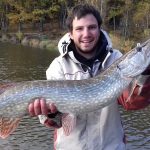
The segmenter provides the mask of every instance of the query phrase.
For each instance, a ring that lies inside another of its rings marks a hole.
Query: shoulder
[[[107,68],[112,64],[118,59],[122,56],[122,54],[119,50],[113,49],[112,52],[109,52],[110,55],[107,57],[107,59],[103,65],[105,67],[102,67],[106,69]]]
[[[123,55],[119,50],[115,49],[113,49],[113,52],[111,56],[113,60],[114,59],[115,60],[119,58]]]
[[[46,71],[46,76],[48,80],[53,79],[60,79],[60,80],[64,78],[62,70],[62,65],[61,61],[62,57],[60,56],[59,56],[55,58],[50,65]]]
[[[79,65],[75,63],[74,60],[73,60],[68,56],[70,55],[66,55],[62,56],[60,53],[60,56],[56,57],[51,63],[46,71],[46,75],[47,79],[65,79],[65,74],[69,72],[70,73],[72,73],[75,67],[73,66],[77,66]]]
[[[46,75],[47,79],[70,79],[70,76],[74,76],[75,73],[76,75],[76,73],[81,71],[81,69],[80,64],[75,62],[69,55],[65,55],[65,56],[60,55],[60,56],[54,59],[46,71]],[[69,78],[68,76],[69,74]]]
[[[50,80],[50,79],[61,80],[67,79],[68,80],[86,79],[90,77],[89,73],[88,71],[84,71],[82,68],[81,64],[77,62],[74,61],[69,55],[62,56],[60,56],[54,59],[53,61],[50,65],[46,72],[47,79]]]

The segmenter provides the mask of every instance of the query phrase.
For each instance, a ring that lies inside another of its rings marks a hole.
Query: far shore
[[[57,50],[57,45],[60,37],[59,36],[57,37],[49,37],[48,35],[41,33],[26,33],[18,32],[16,33],[1,33],[0,36],[0,42],[4,42],[16,44],[20,44],[24,46],[27,46],[35,48],[44,49],[53,50]]]
[[[0,33],[0,42],[4,42],[16,44],[21,44],[21,45],[35,48],[42,49],[46,49],[51,51],[55,50],[53,51],[57,50],[58,41],[59,41],[61,37],[65,34],[66,31],[55,30],[52,32],[31,32],[25,33],[21,32],[11,33]],[[125,41],[124,37],[123,37],[118,34],[111,32],[110,31],[110,36],[113,44],[113,48],[117,49],[124,53],[128,52],[130,50],[134,47],[136,46],[136,41],[132,39],[126,39]]]

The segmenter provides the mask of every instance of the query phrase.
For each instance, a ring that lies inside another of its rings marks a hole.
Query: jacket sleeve
[[[119,104],[120,104],[127,110],[136,110],[144,108],[150,104],[150,67],[147,67],[149,68],[145,71],[143,73],[138,79],[133,82],[132,83],[128,88],[129,89],[124,90],[122,94],[118,99]]]

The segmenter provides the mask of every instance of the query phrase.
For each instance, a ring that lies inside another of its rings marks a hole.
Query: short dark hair
[[[76,5],[75,8],[74,6],[71,12],[67,18],[66,21],[66,25],[69,31],[72,31],[73,27],[72,28],[72,23],[75,17],[77,17],[77,19],[79,19],[89,14],[92,14],[96,19],[99,27],[100,27],[102,23],[102,19],[100,15],[100,13],[94,6],[87,4],[78,4],[80,5]]]

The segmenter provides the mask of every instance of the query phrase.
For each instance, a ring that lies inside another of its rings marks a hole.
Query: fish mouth
[[[139,50],[135,49],[135,51],[132,51],[134,52],[130,54],[123,60],[117,65],[117,69],[120,71],[122,76],[126,78],[131,78],[139,75],[143,73],[141,72],[144,72],[148,66],[149,63],[150,65],[150,57],[146,55],[149,55],[150,54],[149,50],[147,53],[147,49],[149,49],[146,47],[143,48],[143,47]],[[145,48],[146,48],[145,50],[144,48]]]

